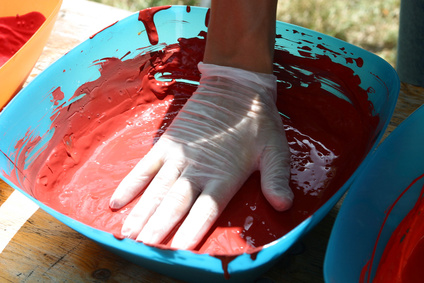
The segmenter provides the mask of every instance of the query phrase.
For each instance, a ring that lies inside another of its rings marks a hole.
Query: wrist
[[[198,67],[203,79],[207,78],[216,77],[226,78],[232,81],[241,85],[247,86],[255,90],[259,93],[267,94],[266,96],[270,97],[275,104],[276,99],[277,87],[277,79],[275,75],[267,73],[255,72],[240,68],[219,65],[200,62],[198,65]],[[264,88],[264,91],[259,90]]]
[[[229,1],[225,0],[214,0],[212,4],[206,47],[204,57],[204,63],[233,67],[261,73],[272,73],[275,38],[275,32],[276,10],[277,0],[233,0]]]

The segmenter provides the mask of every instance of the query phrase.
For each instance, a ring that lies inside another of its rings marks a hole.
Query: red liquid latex
[[[164,131],[197,86],[186,81],[199,81],[198,63],[202,60],[205,42],[203,35],[197,38],[180,39],[178,43],[167,46],[162,50],[139,55],[131,59],[107,58],[95,62],[100,72],[100,77],[79,87],[72,98],[67,101],[58,101],[61,96],[59,87],[52,91],[52,96],[59,106],[51,117],[54,133],[46,147],[39,152],[31,167],[25,170],[26,181],[24,186],[28,192],[47,205],[92,227],[112,233],[119,238],[123,221],[138,199],[116,212],[109,210],[109,199],[119,183],[147,152]],[[278,109],[289,118],[282,116],[291,151],[291,187],[296,195],[293,207],[288,212],[277,212],[267,202],[260,191],[260,176],[258,172],[254,173],[235,196],[207,235],[194,251],[216,255],[237,255],[247,251],[253,255],[264,245],[281,237],[311,215],[329,199],[351,175],[364,157],[372,142],[379,118],[372,115],[372,105],[368,100],[367,91],[359,87],[360,81],[350,68],[334,62],[326,55],[314,56],[306,49],[304,57],[295,56],[284,50],[276,49],[274,74],[278,77]],[[39,138],[30,137],[30,132],[16,147],[16,152],[27,152],[36,144]],[[328,84],[346,96],[347,100],[338,97],[323,88],[324,84]],[[16,157],[17,168],[23,168],[24,153]],[[166,247],[172,237],[172,232],[160,246]],[[155,43],[155,33],[152,27],[150,37]],[[361,60],[345,57],[353,64]],[[158,80],[155,75],[164,78]]]
[[[144,25],[148,36],[149,41],[152,45],[156,45],[159,41],[158,34],[156,27],[154,23],[154,16],[157,12],[166,9],[168,9],[172,6],[163,6],[159,7],[154,7],[145,9],[139,12],[139,15],[138,20],[142,22],[143,22]]]
[[[31,12],[24,15],[18,15],[11,17],[4,17],[0,18],[0,67],[10,59],[32,36],[39,28],[44,22],[46,18],[41,13],[37,12]]]
[[[424,185],[418,199],[414,206],[398,226],[392,234],[381,257],[375,276],[372,282],[377,283],[389,282],[398,283],[406,283],[421,282],[424,276],[424,268],[423,270],[424,257]],[[424,174],[412,182],[396,200],[388,210],[387,215],[383,223],[380,231],[382,230],[391,211],[404,194],[419,180],[424,178]],[[371,260],[363,269],[360,282],[370,282],[370,272],[373,259],[374,261],[375,248]],[[380,240],[378,236],[376,243]]]

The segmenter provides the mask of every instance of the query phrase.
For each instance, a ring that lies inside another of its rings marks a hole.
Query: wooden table
[[[0,282],[177,282],[177,281],[135,265],[110,252],[58,221],[0,180]],[[99,30],[120,19],[128,16],[130,12],[83,0],[64,0],[56,25],[44,51],[28,80],[29,82],[39,73],[72,48]],[[284,257],[270,270],[260,278],[257,282],[323,282],[323,261],[331,229],[342,201],[342,199],[331,211],[289,254]],[[402,83],[399,100],[393,117],[387,130],[385,137],[418,107],[424,103],[424,89]]]

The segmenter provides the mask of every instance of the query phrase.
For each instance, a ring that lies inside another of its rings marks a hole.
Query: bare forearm
[[[204,62],[207,63],[240,68],[246,70],[264,73],[272,73],[273,51],[275,39],[275,32],[276,10],[278,0],[213,0],[212,2],[208,36],[204,58]]]

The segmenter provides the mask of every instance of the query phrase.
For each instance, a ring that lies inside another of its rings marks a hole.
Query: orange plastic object
[[[0,0],[0,17],[6,17],[20,15],[35,11],[42,13],[45,16],[46,20],[34,35],[4,64],[0,68],[0,111],[21,88],[41,54],[51,32],[61,5],[63,0],[22,0],[16,1],[4,0]]]

